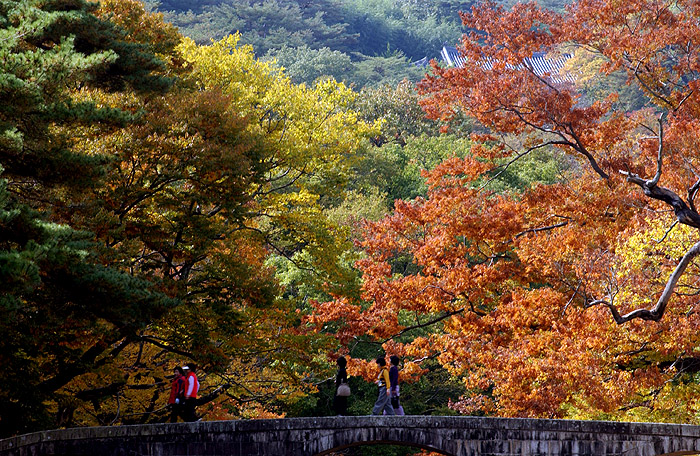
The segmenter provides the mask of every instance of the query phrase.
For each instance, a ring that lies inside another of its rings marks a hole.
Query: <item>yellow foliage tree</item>
[[[372,124],[362,121],[350,107],[356,96],[352,90],[333,80],[322,81],[312,87],[293,84],[282,71],[255,59],[251,46],[238,46],[240,35],[231,35],[208,46],[199,46],[186,37],[178,48],[186,68],[191,70],[187,80],[201,90],[217,89],[232,98],[232,108],[249,120],[248,130],[268,143],[270,155],[263,159],[267,165],[267,174],[262,185],[251,186],[250,190],[259,217],[248,226],[261,231],[269,244],[280,257],[291,260],[295,268],[315,271],[306,278],[320,286],[347,282],[353,274],[345,257],[351,246],[346,228],[340,228],[328,219],[324,211],[332,197],[337,197],[347,181],[350,170],[365,139],[378,134],[379,123]]]

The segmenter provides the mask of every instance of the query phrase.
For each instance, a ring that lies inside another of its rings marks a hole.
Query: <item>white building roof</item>
[[[535,74],[539,76],[543,76],[548,75],[549,79],[554,83],[575,82],[575,78],[569,73],[563,71],[566,61],[571,58],[571,54],[561,54],[554,56],[548,56],[544,52],[532,54],[532,57],[528,58],[523,61],[523,65],[532,68]],[[441,52],[442,59],[450,66],[461,68],[465,66],[467,62],[463,55],[460,54],[456,47],[450,46],[444,46]],[[487,60],[481,64],[487,69],[491,68],[492,63]]]

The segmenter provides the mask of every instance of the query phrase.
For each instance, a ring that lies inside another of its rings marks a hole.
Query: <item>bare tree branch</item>
[[[169,343],[158,340],[155,338],[145,335],[140,337],[141,341],[155,346],[165,350],[170,353],[175,353],[192,359],[192,353],[185,351],[173,346]]]
[[[495,171],[501,168],[503,168],[487,180],[478,190],[481,191],[492,182],[500,176],[513,164],[518,160],[527,155],[535,150],[548,146],[553,145],[570,145],[569,143],[562,141],[549,141],[531,147],[521,153],[516,153],[516,156],[514,157],[505,164],[502,164],[493,168],[488,171],[491,172]]]
[[[655,306],[651,309],[636,309],[622,316],[613,303],[607,300],[602,299],[592,301],[586,304],[586,308],[598,305],[604,305],[609,308],[614,319],[617,324],[623,324],[634,319],[639,319],[651,321],[658,321],[662,318],[671,297],[680,278],[692,260],[700,254],[700,242],[696,242],[686,253],[682,258],[669,278],[665,287]]]
[[[659,243],[663,242],[668,235],[679,222],[678,220],[677,220],[673,222],[673,223],[667,230],[664,235],[660,240],[657,240],[652,238],[655,242]]]
[[[698,189],[700,189],[700,176],[695,183],[695,184],[688,189],[688,204],[692,211],[697,212],[697,210],[694,203],[694,200],[697,195]]]
[[[593,156],[584,146],[580,139],[571,126],[570,126],[569,130],[569,134],[573,137],[576,144],[574,149],[586,157],[594,171],[603,179],[609,179],[609,175],[602,169]]]
[[[423,323],[410,326],[403,329],[397,333],[392,335],[380,342],[377,343],[383,344],[412,330],[427,327],[437,323],[450,317],[458,314],[464,312],[465,308],[461,308],[453,311],[447,312],[431,320],[427,321]]]
[[[561,227],[568,225],[568,222],[561,222],[561,223],[553,225],[538,228],[534,228],[526,230],[515,235],[516,239],[526,234],[531,233],[536,233],[538,232],[551,230],[556,228]]]
[[[665,113],[662,113],[658,120],[659,127],[658,140],[657,165],[657,170],[655,175],[653,179],[649,183],[650,186],[656,186],[660,179],[662,171],[663,144],[663,120],[665,116]]]
[[[673,108],[673,103],[667,98],[663,95],[659,93],[652,88],[647,83],[643,78],[639,69],[642,63],[641,59],[637,63],[634,69],[634,75],[636,79],[640,84],[643,87],[649,92],[649,94],[661,101],[669,107]]]
[[[581,282],[580,279],[575,290],[571,297],[567,303],[562,310],[560,316],[563,316],[570,305],[574,300],[577,295],[579,294],[579,290],[582,284],[582,280]]]

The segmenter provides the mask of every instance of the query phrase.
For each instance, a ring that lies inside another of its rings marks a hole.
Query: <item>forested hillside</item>
[[[204,45],[211,39],[219,39],[229,34],[239,32],[243,43],[252,45],[257,56],[264,59],[276,59],[294,81],[311,83],[317,77],[332,76],[337,80],[352,83],[358,88],[386,83],[395,85],[405,77],[416,82],[424,75],[424,68],[411,66],[411,62],[438,57],[443,44],[455,45],[463,30],[458,14],[471,8],[475,0],[412,1],[408,0],[210,0],[195,1],[163,0],[150,5],[166,14],[166,19],[178,26],[183,34]],[[561,2],[548,2],[548,7],[561,7]]]

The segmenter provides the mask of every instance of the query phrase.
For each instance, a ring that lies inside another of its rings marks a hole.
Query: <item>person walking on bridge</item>
[[[196,365],[192,363],[189,363],[182,368],[186,371],[185,399],[185,406],[184,411],[185,417],[185,421],[190,422],[197,421],[195,410],[197,402],[199,386],[200,385],[196,375]]]
[[[390,383],[389,372],[386,366],[386,362],[385,357],[381,356],[376,359],[376,363],[380,369],[377,381],[379,388],[378,397],[373,408],[372,413],[374,415],[380,415],[384,411],[386,415],[394,415],[394,409],[391,404],[389,387]]]
[[[399,357],[395,355],[391,355],[390,360],[391,366],[389,370],[390,386],[390,394],[392,407],[396,415],[405,415],[403,408],[400,404],[399,399],[400,394],[399,381],[399,368],[398,368],[400,361]]]
[[[178,366],[174,368],[174,378],[171,384],[171,393],[168,402],[169,406],[171,409],[170,422],[177,422],[179,416],[184,419],[184,415],[185,387],[186,383],[184,371],[182,367]]]
[[[336,360],[338,368],[335,379],[336,393],[334,397],[334,409],[337,416],[346,416],[348,408],[348,395],[341,392],[341,388],[345,388],[349,390],[347,383],[348,383],[347,370],[346,371],[347,361],[344,356],[341,356]]]

